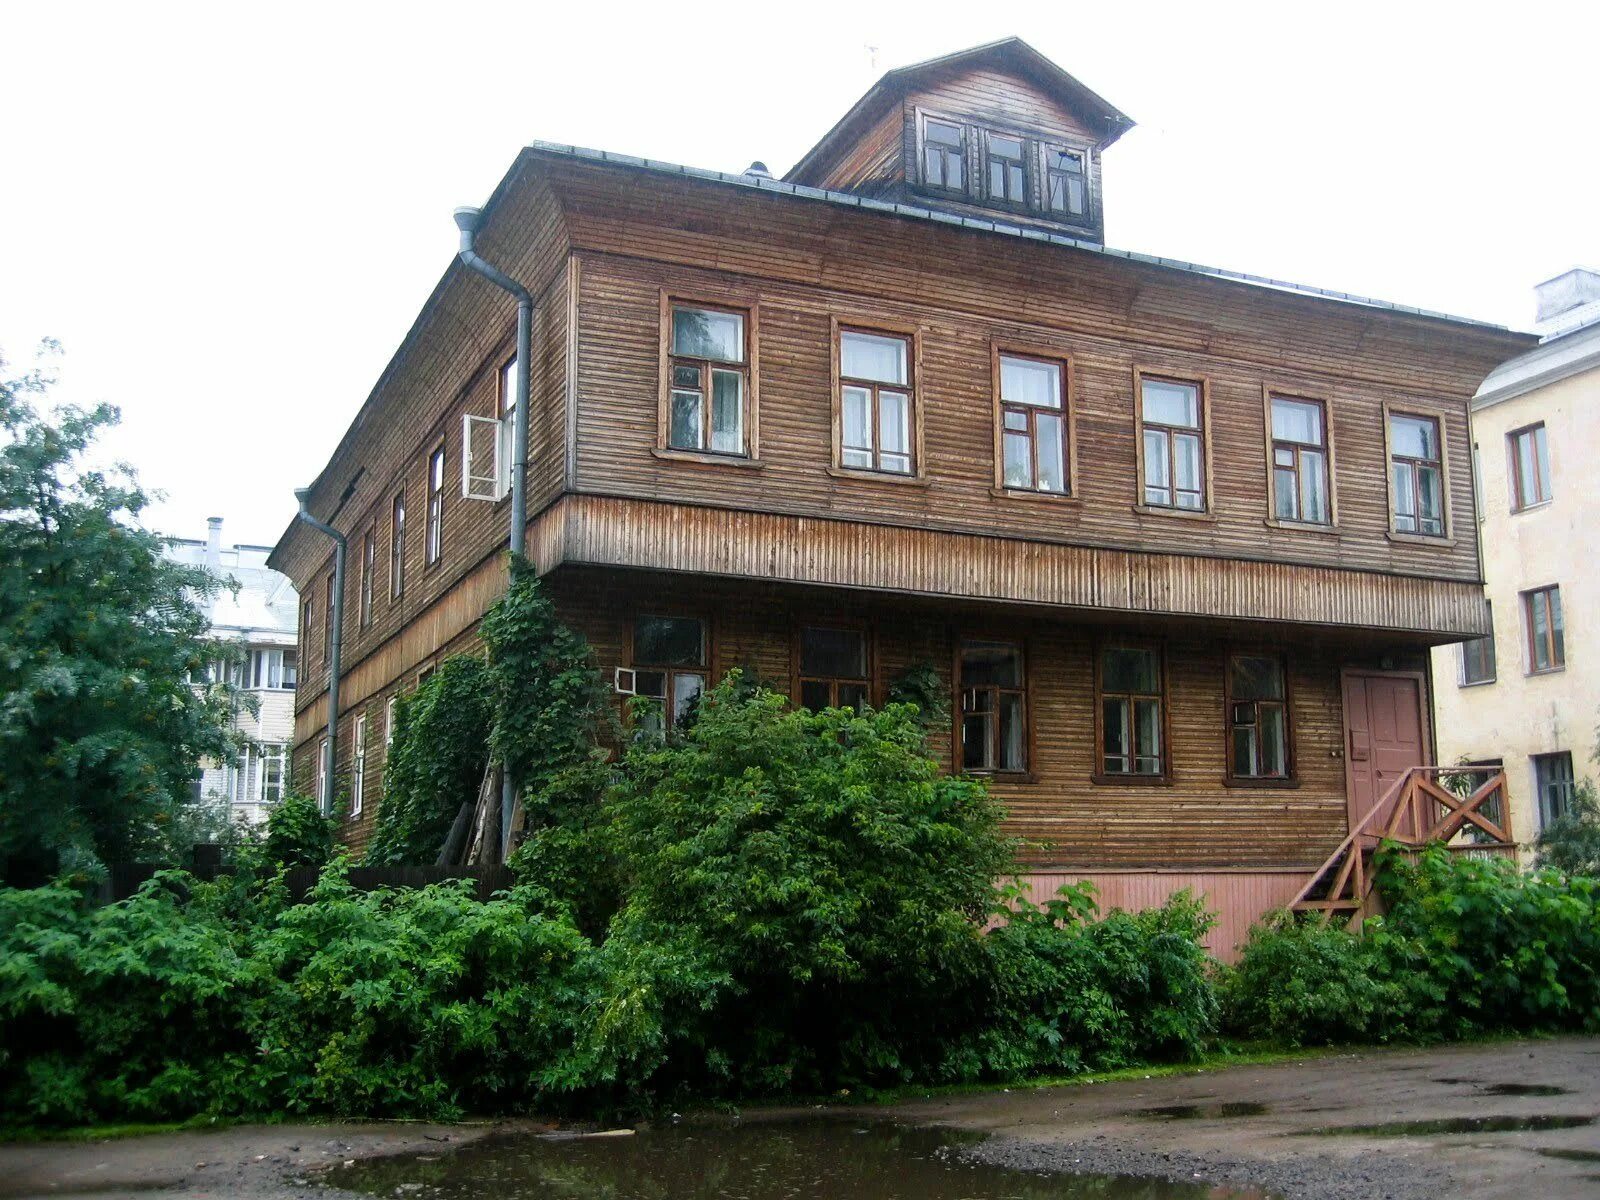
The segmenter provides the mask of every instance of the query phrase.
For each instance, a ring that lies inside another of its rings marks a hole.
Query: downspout
[[[460,232],[459,258],[464,265],[514,297],[517,302],[515,405],[513,413],[509,548],[514,557],[524,556],[527,515],[526,481],[533,298],[526,288],[479,256],[474,249],[475,234],[481,219],[481,210],[470,206],[454,209],[453,217]],[[509,847],[511,820],[517,785],[508,767],[502,774],[500,833],[502,862]]]
[[[324,815],[331,813],[334,800],[335,767],[337,756],[345,570],[347,543],[345,535],[332,526],[313,517],[306,506],[310,488],[302,488],[295,491],[299,504],[297,518],[334,540],[334,581],[330,644],[328,648],[329,671],[327,736],[328,752],[326,764],[320,764],[323,774]]]

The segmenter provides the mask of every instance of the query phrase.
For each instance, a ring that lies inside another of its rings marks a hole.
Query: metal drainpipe
[[[323,775],[324,813],[331,812],[335,794],[334,788],[337,753],[345,572],[347,539],[340,531],[312,516],[306,507],[310,488],[302,488],[295,491],[299,506],[297,518],[334,540],[334,594],[331,620],[332,634],[328,651],[329,672],[327,733],[328,753],[326,764],[321,764]]]
[[[460,232],[459,258],[464,265],[515,297],[517,304],[515,403],[513,418],[509,549],[514,556],[524,555],[527,514],[525,485],[528,441],[528,415],[533,299],[527,289],[479,256],[474,249],[474,241],[482,211],[472,206],[454,209],[453,217]],[[516,782],[507,769],[502,779],[500,834],[502,862],[509,846],[511,817],[514,804]]]

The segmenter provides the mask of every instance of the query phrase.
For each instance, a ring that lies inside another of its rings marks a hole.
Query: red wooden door
[[[1376,804],[1384,800],[1396,780],[1414,766],[1428,765],[1420,675],[1392,673],[1345,672],[1344,683],[1347,776],[1350,828],[1354,828]],[[1411,834],[1418,831],[1403,827],[1395,832]],[[1384,817],[1368,829],[1375,834]]]

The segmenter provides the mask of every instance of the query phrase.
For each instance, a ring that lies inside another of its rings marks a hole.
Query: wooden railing
[[[1439,776],[1469,773],[1471,768],[1424,766],[1413,768],[1400,777],[1314,873],[1289,905],[1293,911],[1315,913],[1323,923],[1336,917],[1353,927],[1378,910],[1382,899],[1375,894],[1371,859],[1378,845],[1388,839],[1416,849],[1438,841],[1454,852],[1500,855],[1514,854],[1504,772],[1495,772],[1465,798],[1441,786]]]

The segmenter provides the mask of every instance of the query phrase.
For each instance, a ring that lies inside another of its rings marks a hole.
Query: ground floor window
[[[632,631],[633,694],[656,702],[641,726],[645,731],[662,732],[668,712],[673,726],[682,723],[693,711],[705,689],[708,675],[708,651],[705,622],[697,618],[646,615],[635,618]]]
[[[352,820],[360,816],[363,809],[366,767],[367,721],[366,714],[356,717],[352,750],[351,775],[351,802],[349,816]]]
[[[1533,756],[1533,760],[1541,830],[1570,811],[1575,787],[1574,768],[1571,753],[1565,751]]]
[[[1112,778],[1165,777],[1168,764],[1165,731],[1165,674],[1161,648],[1149,645],[1114,643],[1103,646],[1097,662],[1096,685],[1101,775]]]
[[[1289,718],[1283,660],[1276,656],[1239,654],[1229,657],[1227,680],[1228,777],[1237,780],[1284,779],[1289,777]]]
[[[801,628],[798,640],[799,697],[801,706],[816,711],[829,707],[862,709],[869,701],[869,661],[867,636],[864,630],[815,626]]]
[[[958,660],[958,686],[960,697],[961,764],[965,770],[979,772],[1019,772],[1027,769],[1027,716],[1023,650],[1020,644],[996,641],[968,641],[961,644]]]

